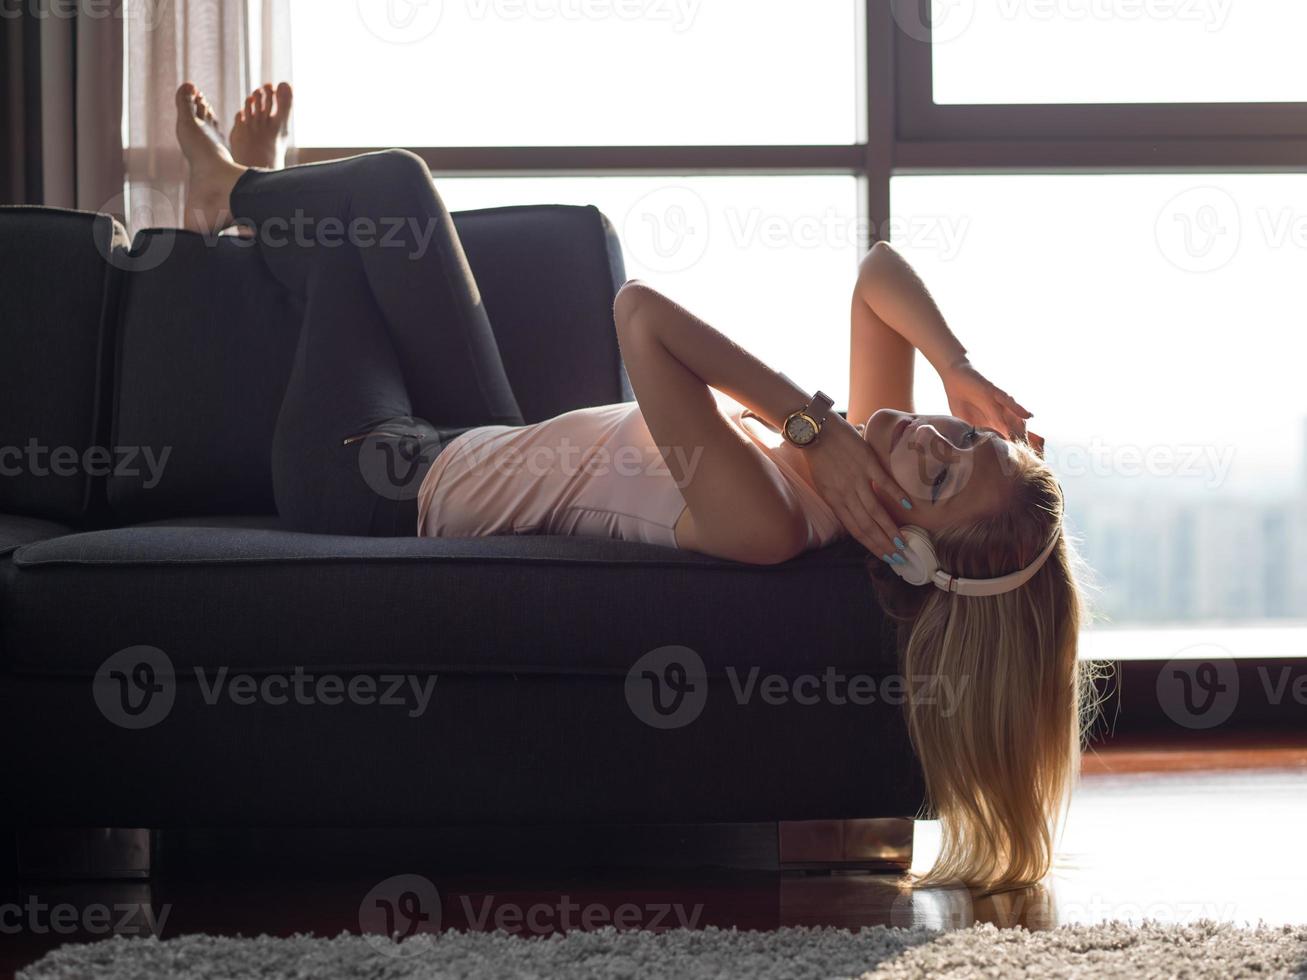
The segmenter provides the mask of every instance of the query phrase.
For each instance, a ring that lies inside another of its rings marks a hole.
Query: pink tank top
[[[481,426],[459,435],[439,455],[422,481],[419,494],[418,535],[429,537],[471,537],[512,534],[591,535],[676,547],[675,525],[687,505],[635,401],[580,409],[529,426]],[[807,519],[809,549],[823,547],[845,534],[842,525],[808,480],[803,453],[755,417],[745,417],[743,405],[714,390],[719,410],[759,447],[776,468],[777,483]],[[689,450],[681,462],[692,479],[698,462]]]

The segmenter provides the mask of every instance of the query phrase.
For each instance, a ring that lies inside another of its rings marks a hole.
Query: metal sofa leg
[[[151,830],[138,828],[95,828],[91,829],[21,829],[17,831],[16,858],[19,879],[72,880],[141,880],[150,878],[152,866],[153,834]]]
[[[902,873],[909,869],[912,862],[914,821],[909,818],[874,818],[846,820],[786,821],[778,823],[778,848],[779,864],[782,871],[816,871],[857,870],[884,873]]]

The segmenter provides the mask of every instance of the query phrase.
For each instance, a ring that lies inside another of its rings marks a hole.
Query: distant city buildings
[[[1075,481],[1068,488],[1068,512],[1073,533],[1080,538],[1081,553],[1093,570],[1098,589],[1093,605],[1103,626],[1208,621],[1241,621],[1307,619],[1307,427],[1305,423],[1298,489],[1277,501],[1252,500],[1214,490],[1192,497],[1147,491],[1136,481],[1099,477]]]

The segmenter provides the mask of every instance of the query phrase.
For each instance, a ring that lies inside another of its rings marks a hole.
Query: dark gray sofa
[[[277,528],[268,463],[271,435],[297,335],[299,308],[267,277],[255,244],[167,231],[142,232],[132,244],[109,217],[39,208],[1,208],[0,221],[0,559],[0,823],[21,829],[92,827],[203,828],[758,822],[913,816],[922,802],[922,783],[895,699],[790,698],[738,691],[749,679],[870,676],[873,687],[897,672],[892,635],[871,591],[863,550],[847,542],[775,567],[750,567],[654,546],[554,536],[440,540],[302,535]],[[593,208],[549,206],[472,211],[454,216],[527,421],[579,407],[631,398],[611,322],[611,301],[625,274],[610,224]],[[295,673],[350,682],[404,676],[435,684],[421,713],[345,698],[338,704],[212,697],[217,677],[285,678]],[[649,676],[631,670],[645,653],[667,646],[690,648],[703,661],[708,691],[692,721],[652,725],[633,701]],[[135,682],[171,691],[166,713],[136,728],[104,707],[106,690]],[[163,652],[166,665],[109,675],[109,657],[143,646]]]

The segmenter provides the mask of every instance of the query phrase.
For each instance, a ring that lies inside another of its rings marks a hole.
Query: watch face
[[[791,441],[801,446],[810,444],[816,438],[817,430],[811,421],[804,416],[798,415],[792,417],[787,421],[786,432]]]

